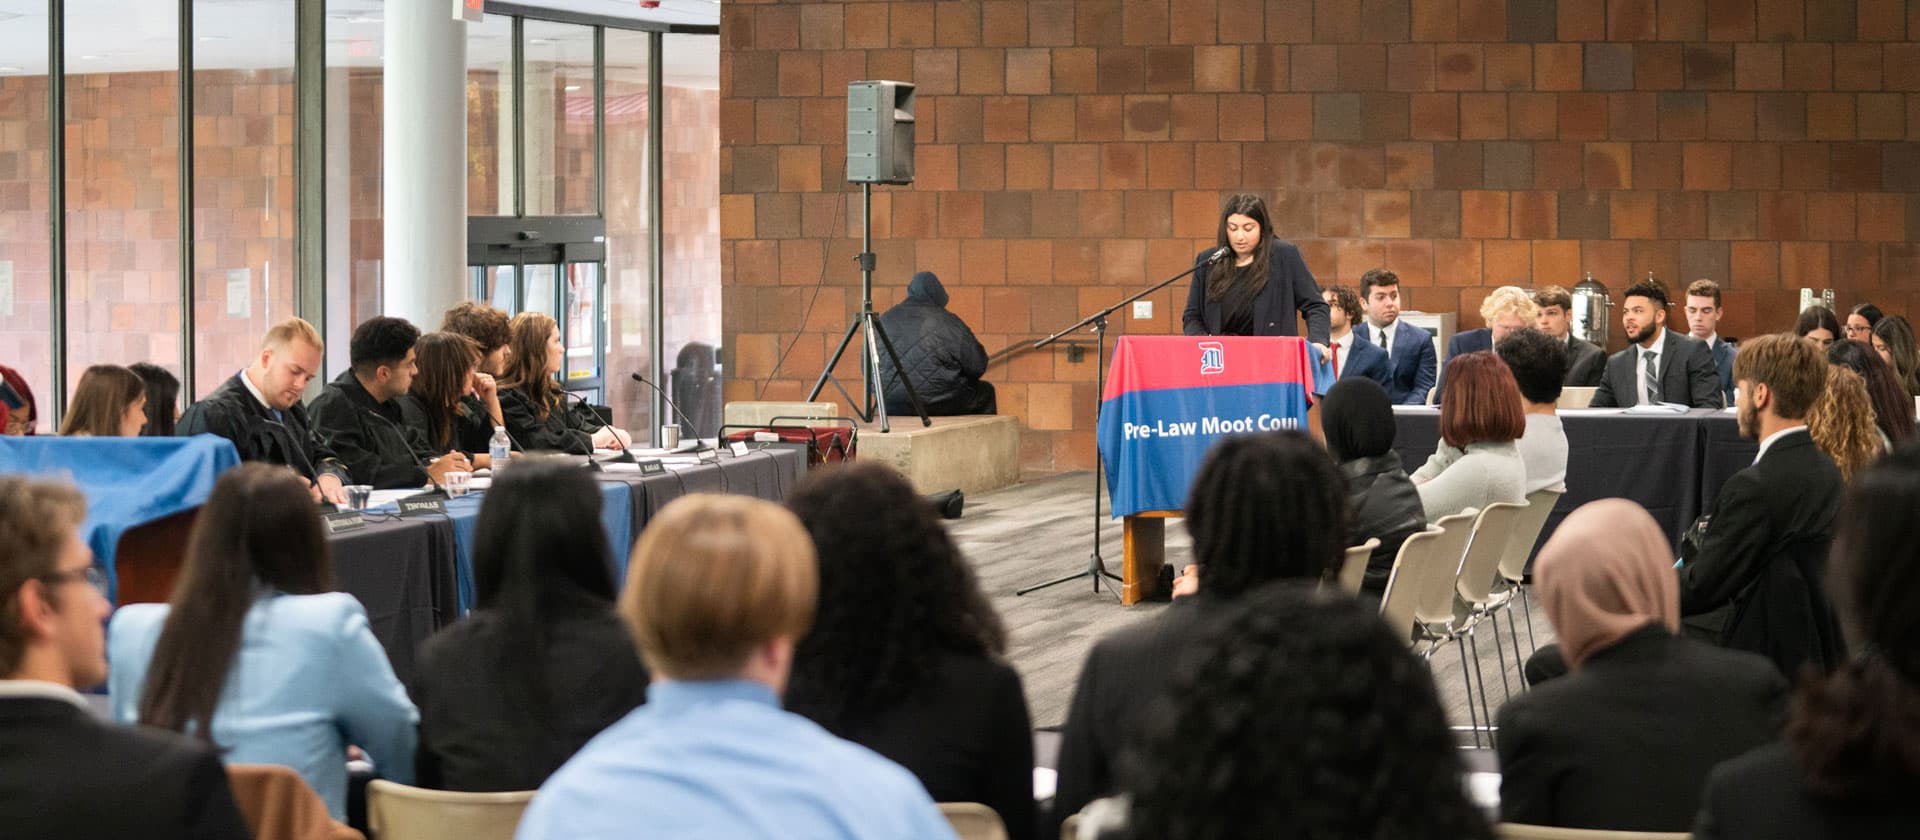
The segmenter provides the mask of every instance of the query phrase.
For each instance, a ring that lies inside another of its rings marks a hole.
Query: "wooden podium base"
[[[1165,563],[1165,519],[1183,516],[1183,511],[1147,511],[1123,517],[1123,549],[1121,599],[1122,605],[1133,605],[1152,596],[1157,588],[1159,568]]]

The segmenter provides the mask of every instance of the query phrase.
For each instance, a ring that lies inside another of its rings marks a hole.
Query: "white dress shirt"
[[[1659,328],[1650,347],[1636,345],[1635,367],[1636,381],[1640,384],[1636,398],[1636,404],[1644,404],[1646,395],[1650,390],[1654,393],[1661,393],[1661,384],[1658,378],[1664,371],[1661,357],[1664,346],[1665,328]],[[1648,382],[1646,371],[1647,360],[1650,356],[1654,360],[1655,380]]]
[[[1329,343],[1339,349],[1334,355],[1333,375],[1336,379],[1340,376],[1349,359],[1355,340],[1354,333],[1350,329],[1347,334],[1337,339],[1331,339]]]
[[[1801,424],[1780,430],[1770,435],[1761,441],[1753,463],[1758,463],[1764,456],[1770,447],[1785,436],[1797,432],[1807,432],[1808,426]]]

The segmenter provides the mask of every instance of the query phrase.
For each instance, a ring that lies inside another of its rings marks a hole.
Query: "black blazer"
[[[1568,336],[1568,369],[1562,385],[1580,387],[1596,387],[1600,385],[1602,377],[1607,361],[1607,355],[1602,348],[1597,345],[1574,336]]]
[[[868,748],[913,772],[936,802],[979,802],[993,808],[1001,817],[1012,840],[1032,840],[1038,823],[1032,789],[1033,745],[1030,719],[1019,674],[1005,663],[981,657],[944,654],[934,668],[932,682],[906,701],[834,734]],[[812,718],[803,705],[793,704],[789,710]]]
[[[1390,451],[1380,457],[1356,459],[1341,463],[1338,468],[1346,476],[1351,515],[1347,543],[1354,547],[1376,537],[1382,542],[1369,556],[1361,591],[1377,598],[1383,594],[1399,549],[1408,537],[1425,529],[1427,524],[1420,497],[1404,468],[1398,452]]]
[[[1757,463],[1730,476],[1719,493],[1696,558],[1679,569],[1682,615],[1695,616],[1733,605],[1718,641],[1726,647],[1756,652],[1770,658],[1789,679],[1796,679],[1801,664],[1810,662],[1828,670],[1845,658],[1844,643],[1834,610],[1824,589],[1826,552],[1833,532],[1843,487],[1837,468],[1803,430],[1779,438]]]
[[[1672,330],[1666,330],[1659,359],[1662,401],[1683,404],[1693,408],[1723,408],[1718,370],[1711,351],[1704,343]],[[1591,403],[1592,407],[1632,407],[1640,403],[1640,370],[1636,345],[1630,346],[1608,358],[1603,375]]]
[[[1268,283],[1253,302],[1254,336],[1297,336],[1295,311],[1306,320],[1308,342],[1324,345],[1328,340],[1330,326],[1327,309],[1319,288],[1296,247],[1275,237],[1270,243]],[[1215,250],[1211,249],[1195,257],[1199,266],[1193,274],[1183,320],[1183,330],[1185,335],[1221,335],[1223,314],[1219,302],[1207,300],[1207,276],[1212,266],[1202,261]]]
[[[146,840],[248,840],[252,836],[234,801],[224,767],[212,747],[174,733],[143,727],[117,727],[95,718],[90,712],[64,700],[38,697],[0,698],[0,835],[12,840],[69,840],[73,838],[139,838]]]
[[[1751,654],[1722,650],[1650,625],[1587,659],[1583,667],[1513,697],[1498,713],[1502,821],[1530,824],[1608,830],[1682,832],[1692,825],[1702,784],[1714,765],[1775,739],[1784,721],[1787,684],[1767,660]]]
[[[1051,834],[1058,833],[1058,825],[1089,802],[1116,792],[1118,763],[1123,752],[1135,748],[1134,740],[1143,729],[1150,702],[1161,694],[1183,654],[1207,626],[1208,609],[1204,594],[1177,599],[1155,618],[1111,633],[1093,646],[1077,682],[1063,733],[1058,764],[1058,782],[1050,822]]]
[[[253,397],[246,384],[241,381],[242,373],[231,377],[206,398],[194,402],[181,416],[176,432],[180,437],[210,432],[233,442],[241,459],[289,466],[312,481],[324,474],[334,474],[345,484],[355,483],[349,471],[314,431],[306,409],[297,401],[276,421],[267,407]]]
[[[1773,743],[1716,767],[1707,780],[1698,817],[1691,830],[1695,840],[1854,840],[1858,838],[1907,838],[1920,836],[1920,800],[1910,796],[1892,805],[1835,802],[1817,798],[1807,789],[1801,769],[1784,743]]]
[[[548,640],[542,655],[545,714],[537,716],[505,692],[502,652],[510,642],[493,610],[481,610],[433,635],[421,646],[417,671],[408,689],[420,713],[416,768],[418,785],[460,791],[518,791],[535,789],[595,735],[644,702],[649,678],[626,627],[610,607],[583,605],[547,624]]]
[[[379,489],[421,487],[430,481],[425,463],[448,450],[433,451],[417,430],[425,426],[424,416],[411,416],[420,409],[406,394],[383,403],[376,402],[350,369],[328,384],[310,406],[314,434],[329,447],[359,481]]]
[[[539,418],[533,400],[520,388],[501,388],[498,392],[504,423],[516,447],[529,451],[555,451],[567,454],[590,455],[596,450],[591,438],[604,424],[591,417],[593,412],[582,404],[563,395],[561,402],[550,410],[544,420]]]

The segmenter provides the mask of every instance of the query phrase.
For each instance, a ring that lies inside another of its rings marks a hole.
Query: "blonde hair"
[[[262,349],[280,349],[297,340],[324,351],[324,342],[320,334],[313,325],[303,319],[297,317],[275,324],[263,337]]]
[[[739,675],[756,646],[777,638],[800,639],[812,624],[818,589],[817,561],[811,537],[794,514],[771,502],[735,495],[693,494],[671,502],[647,526],[635,547],[618,609],[630,627],[646,662],[657,673],[682,681],[722,679]]]
[[[1849,369],[1838,365],[1829,365],[1826,372],[1825,387],[1808,411],[1805,419],[1813,442],[1835,462],[1844,480],[1848,480],[1875,460],[1882,452],[1881,438],[1863,378]]]
[[[1491,327],[1494,321],[1501,316],[1509,313],[1517,315],[1531,327],[1539,315],[1539,305],[1528,291],[1516,286],[1501,286],[1487,296],[1482,305],[1480,312],[1487,326]]]

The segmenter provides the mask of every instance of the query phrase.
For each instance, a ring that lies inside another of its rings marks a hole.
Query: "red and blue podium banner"
[[[1113,516],[1181,508],[1209,447],[1224,436],[1272,430],[1306,430],[1311,394],[1324,393],[1333,381],[1330,366],[1316,358],[1304,339],[1289,337],[1132,336],[1119,338],[1104,391],[1097,432],[1098,448],[1105,465]]]

